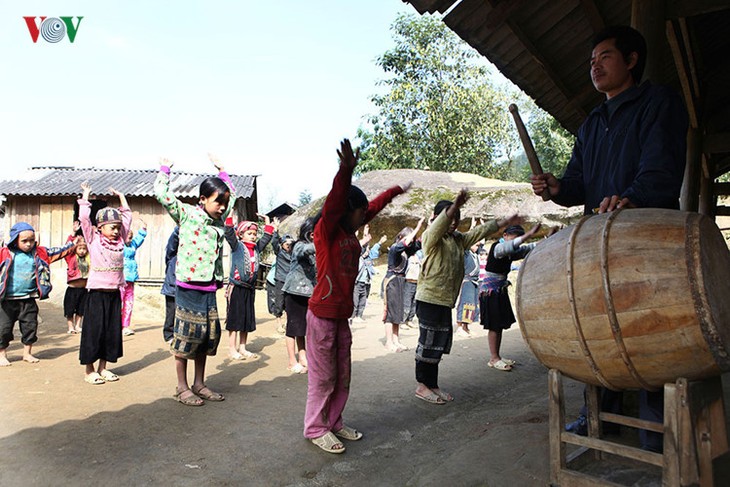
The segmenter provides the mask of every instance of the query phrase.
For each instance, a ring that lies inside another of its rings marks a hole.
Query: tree
[[[542,166],[544,172],[550,172],[558,176],[562,174],[571,156],[574,143],[575,137],[558,123],[556,119],[543,110],[537,108],[534,113],[529,122],[529,128],[535,149]]]
[[[299,197],[299,206],[303,206],[311,202],[312,198],[311,190],[305,189],[300,192]]]
[[[435,17],[400,14],[391,28],[396,46],[379,57],[375,62],[390,76],[378,83],[387,88],[386,93],[374,95],[371,99],[379,112],[366,118],[366,125],[358,130],[362,151],[360,171],[395,168],[410,168],[468,172],[490,176],[498,170],[497,158],[502,157],[510,129],[505,93],[494,86],[490,79],[490,72],[479,54],[459,38]]]

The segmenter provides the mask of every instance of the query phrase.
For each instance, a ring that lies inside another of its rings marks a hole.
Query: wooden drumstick
[[[532,173],[536,175],[542,175],[543,171],[541,166],[533,144],[519,113],[518,108],[515,104],[510,104],[508,108],[512,115],[527,157]],[[546,188],[541,195],[543,200],[546,201],[550,199],[550,195],[548,189]]]

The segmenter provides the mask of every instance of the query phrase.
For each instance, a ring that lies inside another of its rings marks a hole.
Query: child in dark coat
[[[226,321],[226,329],[229,333],[229,352],[232,359],[237,360],[257,359],[258,355],[246,349],[248,333],[255,331],[256,325],[254,304],[255,296],[255,286],[260,262],[259,258],[260,254],[269,242],[275,229],[266,217],[263,235],[257,242],[258,230],[258,224],[251,221],[246,221],[239,223],[235,230],[230,226],[226,226],[225,237],[232,250],[228,294],[228,307]]]

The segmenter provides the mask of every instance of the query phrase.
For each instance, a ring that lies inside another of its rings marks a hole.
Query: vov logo
[[[69,16],[55,17],[50,17],[42,16],[38,17],[32,16],[23,16],[34,44],[37,42],[39,35],[48,43],[59,43],[64,37],[68,36],[69,42],[73,43],[77,34],[79,26],[83,16],[77,16],[76,26],[73,23],[73,17]],[[35,19],[40,18],[40,23]]]

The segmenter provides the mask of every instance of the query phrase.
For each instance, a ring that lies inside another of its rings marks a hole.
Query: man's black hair
[[[610,26],[599,32],[593,39],[591,49],[595,48],[600,43],[609,39],[614,39],[616,47],[622,54],[627,65],[630,61],[629,57],[632,52],[636,52],[638,56],[636,64],[631,70],[632,77],[636,85],[640,84],[646,64],[647,49],[646,42],[641,33],[631,27],[623,25],[617,26]]]

